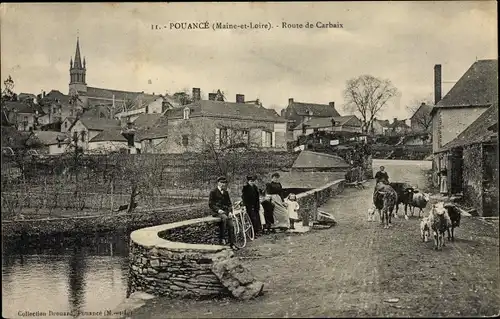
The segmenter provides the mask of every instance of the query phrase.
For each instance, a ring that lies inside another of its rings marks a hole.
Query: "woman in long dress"
[[[273,211],[274,223],[272,224],[272,228],[277,228],[285,230],[290,227],[290,222],[288,212],[285,204],[283,198],[283,189],[281,184],[279,180],[280,175],[277,173],[272,174],[272,181],[266,185],[266,195],[270,196],[270,201],[273,205]]]

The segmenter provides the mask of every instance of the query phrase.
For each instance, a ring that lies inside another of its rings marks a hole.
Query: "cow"
[[[373,203],[375,207],[379,212],[381,222],[384,226],[384,229],[388,228],[391,224],[391,217],[393,213],[394,208],[398,200],[396,191],[389,185],[379,182],[375,187],[373,198]]]
[[[398,196],[394,216],[396,219],[397,217],[399,206],[399,204],[404,204],[404,217],[407,221],[408,219],[408,214],[407,216],[408,207],[411,203],[413,196],[414,189],[411,185],[407,183],[397,182],[392,182],[388,184],[394,189]]]

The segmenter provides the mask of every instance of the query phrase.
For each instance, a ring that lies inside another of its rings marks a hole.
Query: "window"
[[[75,131],[73,133],[73,141],[76,142],[78,141],[78,133],[79,132]]]
[[[190,111],[190,109],[188,108],[184,108],[183,115],[183,119],[185,120],[189,119]]]
[[[81,141],[84,142],[85,142],[86,132],[85,131],[81,131]]]
[[[315,131],[315,133],[319,131],[319,129],[318,128],[314,128],[313,131],[314,133]]]
[[[229,141],[228,140],[228,132],[227,128],[222,128],[224,129],[220,129],[219,134],[220,138],[219,136],[220,145],[227,145]]]
[[[271,147],[272,145],[272,134],[271,132],[263,131],[262,134],[262,147]]]
[[[248,144],[249,142],[249,132],[248,130],[244,130],[242,131],[241,132],[241,142]]]
[[[64,124],[64,128],[67,129],[68,125],[68,124],[66,121]]]
[[[187,147],[189,143],[189,136],[187,135],[183,135],[182,138],[182,145],[185,147]]]

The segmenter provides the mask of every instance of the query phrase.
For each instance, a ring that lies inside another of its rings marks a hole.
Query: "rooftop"
[[[309,120],[307,120],[295,127],[294,130],[302,129],[302,125],[307,125],[308,128],[324,128],[332,126],[332,118],[335,122],[335,126],[341,126],[345,125],[357,127],[361,127],[361,123],[358,118],[354,115],[349,115],[345,116],[332,117],[316,118],[312,118]]]
[[[302,116],[308,115],[312,112],[312,116],[321,117],[339,117],[340,115],[333,105],[325,104],[320,104],[304,102],[299,102],[291,101],[288,107],[293,108],[298,115],[304,115]]]

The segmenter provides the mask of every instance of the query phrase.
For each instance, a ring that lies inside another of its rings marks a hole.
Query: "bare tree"
[[[411,115],[412,126],[412,130],[429,131],[432,125],[432,118],[431,113],[433,104],[433,98],[432,94],[430,94],[423,98],[419,99],[415,99],[410,102],[406,107]]]
[[[348,79],[344,93],[344,98],[345,102],[344,106],[344,110],[359,114],[363,123],[363,132],[367,133],[372,125],[374,119],[380,111],[382,111],[387,105],[388,101],[397,96],[399,92],[396,87],[394,87],[391,81],[387,79],[382,79],[369,75],[363,75],[349,80]]]

